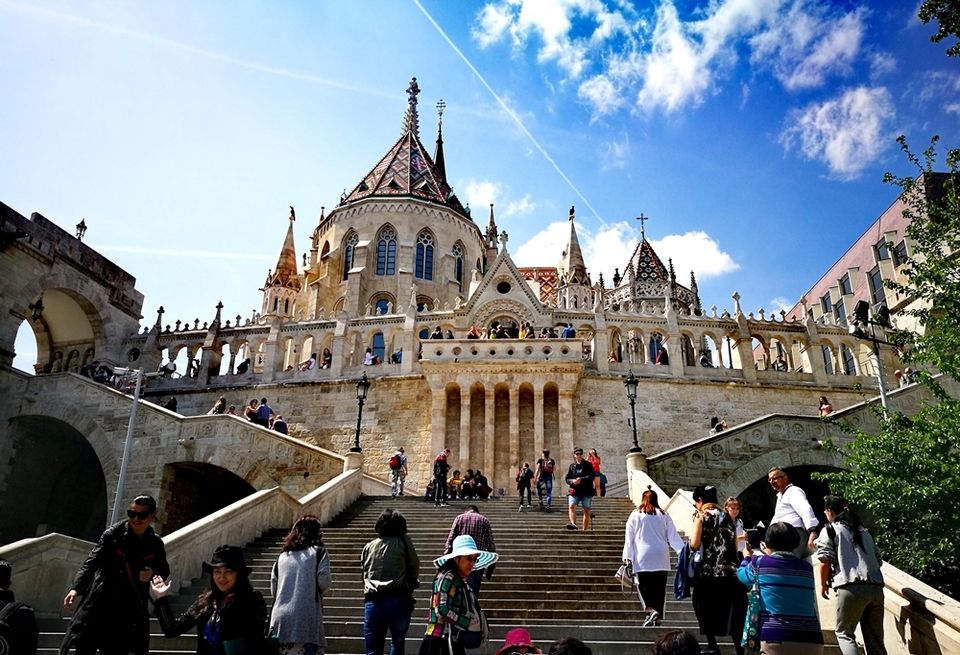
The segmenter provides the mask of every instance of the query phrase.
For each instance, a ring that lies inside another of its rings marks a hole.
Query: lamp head
[[[624,382],[624,384],[629,400],[635,400],[637,396],[638,380],[634,375],[631,370]]]
[[[365,400],[368,390],[371,384],[368,379],[365,372],[364,372],[360,380],[358,380],[356,384],[357,392],[357,396],[358,400]]]

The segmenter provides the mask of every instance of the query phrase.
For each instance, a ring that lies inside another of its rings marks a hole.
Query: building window
[[[428,280],[432,280],[433,274],[433,262],[434,252],[433,237],[427,232],[422,232],[418,237],[416,249],[416,260],[415,277]]]
[[[359,241],[359,236],[355,232],[350,234],[346,240],[345,245],[343,263],[343,280],[347,280],[349,272],[353,267],[354,263],[355,248]]]
[[[834,315],[836,320],[836,324],[842,326],[846,326],[846,317],[844,305],[842,297],[834,304]]]
[[[384,362],[385,350],[385,344],[384,337],[382,332],[377,332],[373,335],[372,346],[373,354],[378,358],[380,362]]]
[[[887,246],[887,242],[884,240],[882,240],[875,245],[875,250],[878,262],[879,261],[890,259],[890,253]]]
[[[455,278],[458,284],[459,291],[463,292],[463,279],[464,257],[464,253],[462,245],[459,242],[453,245],[452,253],[454,258],[455,272]]]
[[[852,289],[849,274],[845,274],[839,281],[840,291],[841,295],[848,295],[852,293]]]
[[[883,281],[879,267],[875,267],[868,275],[871,294],[873,304],[879,303],[885,301],[885,291]]]
[[[903,264],[907,261],[908,257],[907,249],[905,241],[902,240],[895,246],[894,251],[894,262],[895,266],[899,266]]]
[[[393,275],[395,271],[396,245],[396,233],[392,227],[386,227],[381,230],[378,238],[377,263],[377,275]]]
[[[831,375],[834,373],[833,362],[833,358],[832,353],[828,345],[824,344],[821,344],[822,351],[824,363],[824,366],[826,373]]]
[[[845,375],[856,375],[856,369],[853,352],[845,345],[841,343],[841,355],[843,368]]]
[[[387,315],[389,302],[386,298],[380,298],[375,304],[376,311],[375,312],[376,315]]]
[[[823,314],[829,314],[833,312],[833,307],[831,299],[829,294],[825,294],[821,299],[821,306]]]

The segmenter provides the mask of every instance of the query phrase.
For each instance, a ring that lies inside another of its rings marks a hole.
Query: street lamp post
[[[872,354],[875,361],[879,392],[884,418],[889,415],[886,386],[883,373],[879,347],[880,343],[888,344],[889,342],[876,338],[875,327],[890,328],[889,311],[884,303],[877,303],[872,310],[867,302],[860,300],[854,308],[854,319],[849,328],[849,333],[856,338],[870,341],[872,345]],[[871,326],[869,335],[864,328],[865,324]]]
[[[361,453],[362,449],[360,446],[360,432],[363,407],[370,384],[365,372],[364,372],[360,380],[356,383],[358,406],[358,415],[355,436],[355,441],[354,446],[350,448],[350,452]]]
[[[630,404],[632,418],[631,423],[633,431],[633,446],[629,452],[634,453],[638,453],[642,452],[642,448],[638,445],[638,440],[635,407],[637,395],[638,380],[634,375],[631,370],[624,382],[624,384]]]
[[[143,369],[131,370],[127,368],[115,368],[114,373],[120,377],[135,375],[136,379],[135,388],[124,448],[115,500],[112,513],[111,525],[119,522],[123,503],[123,496],[131,449],[133,433],[136,420],[143,374]]]

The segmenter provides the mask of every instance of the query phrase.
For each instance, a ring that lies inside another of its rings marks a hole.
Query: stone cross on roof
[[[640,216],[635,218],[641,222],[641,239],[645,238],[645,221],[650,220],[650,218],[645,216],[641,211]]]
[[[499,236],[499,241],[503,247],[504,248],[505,248],[509,238],[507,233],[506,231],[502,231]]]
[[[402,134],[409,131],[419,139],[419,128],[417,104],[417,95],[421,92],[414,76],[407,90],[408,98],[408,108],[405,116]]]

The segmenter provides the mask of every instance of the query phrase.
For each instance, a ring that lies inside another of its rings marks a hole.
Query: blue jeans
[[[371,601],[366,601],[364,615],[364,635],[366,655],[382,655],[387,631],[390,631],[392,644],[389,655],[405,655],[405,639],[410,623],[413,606],[409,597],[405,593],[397,596]]]
[[[545,504],[550,507],[552,496],[552,491],[553,481],[552,477],[541,477],[538,481],[537,485],[538,489],[538,498],[543,501],[545,496]],[[540,485],[545,486],[545,490],[542,494],[540,490]]]

